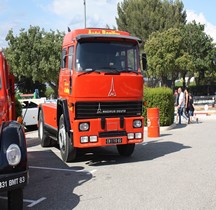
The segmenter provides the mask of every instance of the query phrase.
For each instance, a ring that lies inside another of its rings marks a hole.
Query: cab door
[[[71,47],[65,48],[63,49],[62,54],[62,62],[60,71],[59,86],[59,96],[63,98],[68,98],[72,93],[72,79],[73,69],[72,71],[73,62],[74,46],[69,46]]]

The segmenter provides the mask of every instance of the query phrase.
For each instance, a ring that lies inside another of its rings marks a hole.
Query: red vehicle
[[[139,48],[140,38],[132,37],[128,32],[104,29],[77,29],[66,34],[63,41],[59,82],[59,96],[56,103],[45,103],[40,105],[39,110],[39,137],[42,146],[50,146],[52,139],[57,140],[60,148],[62,158],[65,162],[75,160],[77,148],[86,148],[116,145],[120,155],[128,156],[133,153],[135,144],[143,141],[143,126],[144,121],[142,116],[143,94],[143,77],[140,69]]]
[[[9,73],[9,68],[2,50],[0,50],[0,192],[7,191],[8,199],[8,209],[16,209],[21,210],[23,207],[23,187],[27,184],[28,180],[27,152],[26,145],[26,141],[24,131],[20,123],[15,121],[15,114],[14,79],[13,75]]]

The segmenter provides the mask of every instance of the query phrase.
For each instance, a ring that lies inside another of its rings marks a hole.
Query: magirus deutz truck
[[[26,145],[26,140],[24,130],[21,124],[15,121],[15,100],[14,81],[14,77],[9,71],[9,67],[8,65],[2,49],[0,49],[0,192],[7,192],[8,200],[8,210],[19,210],[23,209],[23,187],[27,184],[28,180],[27,150]]]
[[[63,161],[73,161],[76,157],[77,153],[77,149],[116,145],[120,155],[129,156],[133,153],[135,144],[143,142],[143,134],[144,120],[142,116],[143,96],[143,77],[141,73],[139,47],[141,41],[139,38],[131,36],[128,32],[106,29],[87,28],[70,31],[65,35],[63,41],[61,59],[61,65],[59,77],[58,98],[55,103],[44,103],[39,106],[38,123],[38,130],[40,142],[43,147],[51,145],[52,140],[56,140],[59,146]]]

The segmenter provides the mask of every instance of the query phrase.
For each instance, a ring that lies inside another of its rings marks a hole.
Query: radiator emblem
[[[109,97],[116,96],[116,93],[114,87],[114,79],[112,78],[111,86],[110,90],[108,94]]]
[[[101,106],[99,102],[98,106],[97,113],[98,114],[102,113]]]

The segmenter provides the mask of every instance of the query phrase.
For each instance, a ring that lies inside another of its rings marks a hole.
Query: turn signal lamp
[[[141,139],[142,137],[142,133],[135,133],[135,138],[137,139]]]
[[[18,118],[17,116],[17,122],[21,124],[23,123],[23,119],[20,115]]]
[[[134,139],[134,133],[128,133],[127,136],[129,140]]]
[[[97,136],[90,136],[90,142],[93,142],[91,143],[96,142],[97,142]]]
[[[88,136],[81,136],[80,141],[82,143],[88,143]]]

